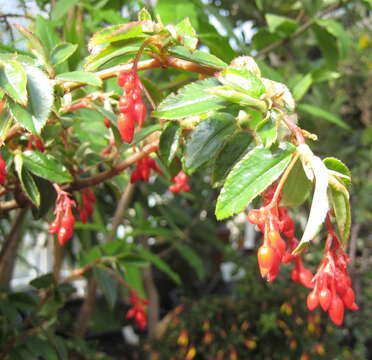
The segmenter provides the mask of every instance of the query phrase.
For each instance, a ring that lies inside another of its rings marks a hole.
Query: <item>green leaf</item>
[[[232,115],[224,113],[219,113],[214,115],[210,118],[202,122],[192,131],[186,144],[185,155],[183,159],[184,169],[190,174],[197,170],[201,166],[214,157],[225,141],[226,137],[232,134],[236,127],[234,118]]]
[[[308,113],[314,116],[335,124],[344,129],[349,130],[350,130],[350,128],[340,117],[335,114],[321,108],[320,107],[309,104],[301,104],[296,108],[301,111]]]
[[[215,68],[215,69],[220,70],[224,69],[228,65],[217,57],[213,55],[203,51],[195,50],[191,52],[186,48],[182,46],[175,46],[168,49],[169,54],[175,57],[185,60],[191,61],[197,63],[197,64]]]
[[[306,144],[302,144],[297,148],[301,156],[301,160],[304,165],[306,173],[309,177],[309,173],[315,180],[315,186],[313,198],[307,223],[301,240],[297,247],[293,250],[292,254],[298,254],[308,246],[310,242],[318,233],[329,209],[327,192],[328,186],[328,174],[327,169],[319,157],[315,156]]]
[[[77,82],[90,85],[97,86],[102,86],[102,81],[99,76],[93,73],[82,71],[72,71],[74,72],[70,72],[59,74],[56,77],[57,80],[70,81]]]
[[[281,143],[279,147],[272,150],[264,148],[261,146],[256,147],[242,158],[233,168],[227,177],[223,188],[217,200],[216,209],[216,217],[220,220],[233,215],[241,211],[257,196],[261,193],[279,177],[288,165],[295,147],[289,143]]]
[[[330,186],[329,194],[332,206],[335,214],[336,220],[337,225],[340,236],[341,241],[344,246],[346,246],[350,234],[351,220],[351,214],[350,209],[349,194],[345,186],[338,180],[332,176],[329,182]]]
[[[191,23],[189,18],[186,18],[183,20],[174,27],[176,27],[177,35],[183,36],[182,37],[182,42],[184,46],[190,50],[195,50],[198,42],[198,40],[196,32]]]
[[[65,42],[57,44],[51,51],[50,57],[52,64],[56,65],[60,64],[64,62],[75,52],[78,47],[78,45]]]
[[[201,280],[205,278],[206,272],[203,261],[199,255],[192,249],[192,247],[185,244],[177,243],[177,241],[174,245],[178,251],[181,256],[188,262],[190,266],[194,268],[199,279]]]
[[[55,280],[53,275],[52,273],[48,273],[40,276],[30,281],[30,285],[38,289],[45,289],[55,284]]]
[[[100,31],[96,32],[90,40],[88,46],[89,51],[92,51],[98,45],[106,43],[110,43],[123,40],[139,38],[144,38],[148,37],[152,34],[157,30],[157,25],[152,21],[147,20],[145,21],[140,21],[132,22],[125,24],[119,24],[104,28]]]
[[[215,185],[220,185],[237,161],[248,151],[252,149],[252,145],[253,137],[251,133],[239,131],[232,135],[225,143],[221,148],[215,159],[212,175],[212,180]]]
[[[19,62],[11,60],[0,63],[0,86],[14,101],[19,103],[25,106],[28,100],[27,95],[27,91],[26,87],[27,83],[27,77],[26,72],[23,66]]]
[[[334,69],[337,67],[337,63],[339,58],[339,53],[337,43],[332,35],[328,31],[324,29],[320,26],[314,23],[313,28],[316,37],[317,43],[325,59],[327,65],[330,69]]]
[[[327,168],[328,169],[332,171],[332,175],[335,176],[340,181],[348,188],[351,186],[351,173],[347,166],[342,162],[339,159],[331,157],[326,157],[328,158],[323,159],[323,162]]]
[[[269,31],[273,33],[277,33],[284,36],[284,37],[288,36],[298,29],[298,23],[292,19],[274,14],[266,14],[265,17],[268,25]]]
[[[292,93],[295,100],[298,101],[304,96],[309,89],[312,84],[313,80],[311,75],[310,73],[305,75],[295,84],[295,85],[292,90]]]
[[[46,155],[42,153],[37,151],[28,150],[23,153],[23,159],[25,168],[34,174],[50,181],[58,183],[68,182],[73,180],[70,174],[66,168],[57,160],[50,155]]]
[[[14,158],[15,168],[19,178],[21,185],[22,189],[31,202],[37,207],[41,206],[40,205],[40,194],[35,182],[32,176],[28,171],[23,168],[23,160],[21,154],[17,154]]]
[[[275,112],[271,112],[271,116],[261,121],[257,126],[255,130],[257,134],[261,140],[264,146],[264,147],[269,148],[276,141],[278,133],[278,123],[276,119],[276,114]]]
[[[197,81],[180,89],[177,95],[171,94],[160,104],[157,110],[152,113],[152,116],[167,119],[178,119],[217,110],[223,108],[226,101],[212,94],[208,93],[207,89],[218,85],[217,79],[213,78],[208,78],[208,79]]]
[[[132,55],[137,54],[142,44],[142,41],[131,41],[124,44],[121,42],[113,43],[95,52],[86,58],[84,65],[84,69],[88,71],[94,71],[109,61],[115,58],[121,56]]]
[[[128,264],[124,263],[123,265],[121,262],[121,268],[123,268],[126,282],[128,283],[131,288],[135,289],[138,294],[139,294],[141,298],[146,298],[146,295],[145,290],[143,284],[143,279],[142,270],[138,267],[130,263]]]
[[[149,261],[154,264],[157,268],[167,274],[175,283],[179,285],[181,284],[181,280],[178,274],[173,271],[169,266],[169,265],[156,255],[149,251],[143,248],[137,248],[137,251],[144,259]]]
[[[275,34],[271,33],[268,29],[262,28],[260,30],[256,32],[252,38],[253,47],[257,50],[260,50],[273,43],[282,39],[282,37],[277,34]]]
[[[55,30],[55,25],[51,22],[40,15],[36,15],[35,30],[35,34],[40,41],[47,50],[49,52],[61,41],[59,36],[57,32]]]
[[[40,134],[40,133],[47,121],[54,100],[53,93],[53,87],[51,82],[45,74],[45,73],[35,67],[28,66],[26,67],[27,81],[28,103],[27,107],[23,107],[9,100],[9,105],[11,113],[14,119],[32,133],[36,134]]]
[[[304,171],[303,166],[300,160],[297,160],[288,177],[285,183],[281,195],[280,206],[298,206],[302,204],[308,197],[312,188],[312,183],[307,177]]]
[[[182,130],[180,127],[178,122],[168,122],[165,127],[160,137],[159,148],[159,152],[160,158],[165,165],[169,166],[173,160],[178,150],[180,142]]]
[[[51,15],[51,19],[52,21],[56,21],[61,19],[67,14],[68,10],[78,2],[78,0],[58,0],[54,6],[52,8]]]
[[[138,21],[151,20],[152,20],[151,14],[150,14],[146,8],[143,8],[139,11],[138,16]]]
[[[263,83],[259,78],[249,71],[244,69],[240,69],[228,67],[218,76],[219,81],[223,84],[231,87],[231,88],[244,93],[254,98],[258,98],[265,93],[266,89]]]
[[[118,284],[116,280],[106,271],[103,268],[93,267],[93,275],[96,280],[98,285],[106,299],[108,304],[109,305],[111,309],[113,309],[118,297]]]
[[[189,18],[194,27],[198,29],[198,10],[195,5],[191,2],[187,0],[177,0],[176,2],[172,0],[158,0],[156,3],[156,13],[160,15],[161,19],[164,24],[172,24],[177,23],[185,18]]]

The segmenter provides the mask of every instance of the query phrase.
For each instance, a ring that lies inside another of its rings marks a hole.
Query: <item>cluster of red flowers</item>
[[[50,224],[48,232],[51,234],[55,234],[58,233],[58,236],[57,236],[59,244],[62,246],[72,237],[75,223],[75,219],[72,213],[72,207],[75,206],[75,201],[71,199],[69,194],[61,189],[57,184],[53,184],[57,192],[56,207],[54,212],[55,216],[55,220]]]
[[[133,139],[135,126],[135,121],[142,128],[146,114],[146,108],[142,100],[141,95],[143,87],[136,70],[134,70],[121,72],[118,77],[118,85],[123,87],[123,93],[119,100],[119,105],[118,128],[123,141],[131,143]]]
[[[271,282],[276,278],[279,272],[280,263],[296,262],[291,274],[292,280],[303,285],[308,288],[313,289],[309,294],[307,300],[307,306],[309,310],[313,310],[320,304],[323,310],[327,311],[332,321],[337,325],[342,325],[345,307],[354,310],[358,309],[355,300],[355,295],[351,287],[351,280],[347,272],[347,265],[349,259],[343,250],[329,220],[327,222],[329,234],[323,259],[315,276],[304,266],[300,255],[292,255],[293,250],[298,246],[298,241],[294,236],[294,223],[286,207],[278,207],[279,198],[272,202],[276,187],[276,183],[263,193],[264,206],[259,209],[251,210],[248,215],[248,219],[251,223],[256,224],[264,234],[264,243],[258,250],[258,259],[261,275]],[[282,235],[287,239],[288,244],[283,240]]]
[[[190,191],[191,188],[190,187],[188,183],[189,177],[181,170],[177,175],[173,177],[172,181],[175,183],[169,187],[169,190],[174,193],[176,193],[182,191]]]
[[[96,202],[96,200],[95,196],[90,188],[86,188],[82,190],[82,206],[78,205],[78,210],[80,218],[83,223],[86,223],[89,217],[93,214],[94,208],[92,204]]]
[[[4,182],[5,184],[7,174],[6,169],[6,163],[0,153],[0,185],[4,185]]]
[[[42,141],[39,137],[34,135],[30,135],[28,139],[27,148],[27,150],[32,150],[33,148],[34,147],[39,150],[39,151],[44,152],[45,148],[44,149],[44,145]]]
[[[136,291],[135,292],[132,288],[130,291],[130,302],[132,307],[129,310],[126,315],[127,319],[133,318],[135,321],[139,329],[144,330],[147,325],[147,317],[145,312],[144,305],[148,305],[148,301],[145,299],[140,298]]]
[[[329,228],[329,234],[327,238],[323,259],[318,269],[313,281],[315,283],[313,291],[308,294],[307,301],[307,306],[309,310],[313,310],[320,305],[323,310],[328,312],[329,317],[337,325],[341,325],[343,321],[345,307],[351,310],[358,310],[358,306],[355,302],[355,295],[352,286],[352,281],[347,272],[347,265],[350,260],[342,248],[339,240],[331,228]]]
[[[132,184],[138,181],[148,181],[150,177],[151,169],[159,174],[162,174],[162,170],[159,167],[154,159],[148,156],[142,158],[137,162],[135,170],[132,172],[130,180]]]

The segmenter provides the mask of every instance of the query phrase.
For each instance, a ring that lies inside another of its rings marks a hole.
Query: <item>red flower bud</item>
[[[334,323],[335,324],[339,326],[343,323],[344,313],[344,305],[342,301],[338,295],[334,294],[332,298],[332,301],[330,306],[328,312],[330,318]]]

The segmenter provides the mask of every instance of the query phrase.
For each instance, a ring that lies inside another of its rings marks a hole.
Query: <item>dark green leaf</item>
[[[215,159],[212,176],[212,180],[215,185],[221,185],[223,181],[237,161],[248,151],[251,150],[251,146],[253,138],[252,133],[242,132],[237,132],[228,139],[220,150]]]
[[[26,87],[27,83],[27,77],[26,72],[24,68],[20,63],[16,61],[8,60],[8,61],[0,63],[0,86],[14,101],[19,103],[25,106],[28,100],[27,95],[27,91]]]
[[[34,175],[33,178],[40,194],[40,204],[39,208],[33,207],[32,211],[34,219],[39,219],[47,214],[48,211],[54,206],[56,198],[56,193],[54,189],[52,184],[48,181],[44,179]]]
[[[266,14],[265,16],[268,26],[269,30],[273,33],[278,33],[279,35],[283,35],[284,37],[288,36],[294,32],[298,27],[298,23],[292,19],[274,14]]]
[[[19,179],[21,184],[22,189],[31,202],[37,207],[41,206],[40,205],[40,194],[34,180],[32,176],[28,171],[23,168],[23,162],[21,154],[17,154],[14,158],[15,168]]]
[[[350,127],[337,115],[321,108],[320,107],[309,104],[301,104],[296,108],[301,111],[308,113],[314,116],[335,124],[344,129],[349,130],[350,130]]]
[[[219,113],[214,115],[210,118],[202,122],[192,131],[186,144],[185,155],[183,159],[183,163],[186,171],[191,174],[208,161],[213,159],[213,158],[224,143],[227,137],[232,134],[236,127],[234,118],[231,114]]]
[[[180,138],[182,130],[180,127],[178,122],[168,122],[165,127],[160,137],[159,152],[160,158],[165,165],[169,166],[173,160],[176,154],[179,147],[180,142]]]
[[[200,65],[203,65],[221,70],[225,68],[227,64],[215,56],[206,52],[197,50],[191,51],[182,46],[176,46],[169,48],[168,52],[175,57],[186,60],[194,62]]]
[[[52,182],[60,183],[72,181],[72,177],[66,168],[57,160],[50,155],[46,155],[40,152],[36,151],[28,150],[23,153],[24,167],[31,172],[36,175],[46,179]]]
[[[55,46],[51,52],[50,57],[52,64],[57,65],[62,63],[66,61],[76,50],[78,46],[77,44],[73,44],[64,42],[65,43],[60,43]]]
[[[204,80],[195,82],[180,89],[177,95],[171,94],[161,103],[156,111],[152,115],[156,117],[167,119],[178,119],[217,110],[223,108],[226,101],[219,97],[208,93],[207,89],[218,85],[217,79],[213,78],[209,78]]]
[[[203,261],[199,255],[192,249],[192,247],[185,244],[178,243],[174,243],[174,245],[177,249],[180,255],[188,262],[191,267],[193,267],[196,272],[197,275],[200,280],[204,279],[206,273]]]
[[[55,281],[54,277],[52,273],[48,273],[48,274],[43,275],[36,278],[31,281],[30,280],[30,285],[38,289],[45,289],[55,284]]]
[[[74,71],[66,73],[60,74],[59,73],[56,77],[57,80],[70,81],[97,86],[102,86],[102,81],[99,76],[93,73],[82,71]]]
[[[306,200],[309,195],[312,188],[312,183],[307,177],[304,171],[302,163],[300,160],[297,160],[288,177],[284,185],[281,195],[281,206],[298,206],[302,204]]]
[[[173,271],[166,262],[164,262],[161,258],[149,251],[143,248],[138,248],[137,250],[139,254],[140,255],[146,260],[147,260],[154,264],[158,269],[162,271],[166,274],[177,284],[181,284],[181,280],[178,274]]]
[[[339,57],[339,53],[337,43],[334,38],[329,32],[318,25],[314,24],[313,28],[317,41],[318,46],[319,46],[324,57],[326,62],[327,66],[332,69],[336,68]]]
[[[255,148],[244,156],[233,168],[227,177],[223,188],[217,200],[216,209],[216,217],[220,220],[233,215],[241,211],[257,196],[261,193],[279,177],[285,169],[291,159],[295,147],[289,143],[282,143],[279,147],[273,150],[266,149],[260,146]]]
[[[102,268],[94,267],[93,270],[93,275],[94,277],[97,281],[98,285],[106,299],[111,309],[113,309],[118,297],[118,284],[116,280],[106,271]]]

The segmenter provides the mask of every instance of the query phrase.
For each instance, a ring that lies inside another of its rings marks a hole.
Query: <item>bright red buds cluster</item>
[[[129,310],[126,315],[127,319],[133,318],[137,324],[138,328],[142,330],[146,328],[147,324],[147,317],[145,312],[144,305],[148,305],[148,301],[145,299],[140,298],[137,292],[132,289],[130,291],[130,302],[132,307]]]
[[[320,305],[323,310],[328,312],[330,319],[337,325],[341,325],[343,322],[345,307],[351,310],[358,310],[358,306],[355,302],[355,295],[352,287],[352,281],[347,272],[347,265],[350,260],[342,248],[338,238],[331,230],[326,241],[326,245],[322,261],[314,278],[315,285],[313,291],[308,294],[307,301],[307,306],[309,310],[313,310]]]
[[[0,153],[0,185],[4,185],[4,182],[5,184],[7,174],[6,169],[6,163]]]
[[[280,263],[288,263],[295,260],[295,266],[292,272],[292,280],[312,289],[312,273],[304,267],[301,259],[299,255],[294,256],[290,254],[296,246],[298,242],[294,235],[294,223],[292,219],[288,214],[287,208],[283,207],[279,207],[271,203],[275,190],[276,184],[266,190],[263,194],[264,206],[259,209],[251,210],[248,215],[248,220],[252,223],[257,225],[264,234],[264,243],[258,250],[258,261],[262,277],[265,277],[270,282],[276,279],[279,272]],[[288,247],[282,235],[288,240]]]
[[[118,85],[123,87],[123,93],[119,100],[119,104],[118,105],[120,113],[118,117],[118,128],[123,141],[131,143],[133,139],[135,126],[135,121],[141,128],[143,125],[147,110],[142,100],[141,95],[143,87],[136,70],[134,70],[121,72],[118,77]]]
[[[148,156],[146,156],[139,160],[135,169],[132,173],[130,179],[131,183],[134,183],[138,181],[148,181],[150,177],[151,171],[152,170],[158,173],[158,174],[162,174],[162,170],[159,167],[154,159]]]
[[[39,137],[34,135],[30,135],[28,139],[27,148],[27,150],[31,150],[35,147],[37,149],[41,152],[44,152],[45,148],[44,149],[44,145],[42,141]]]
[[[61,189],[57,184],[53,184],[57,192],[56,207],[54,212],[55,216],[55,220],[50,224],[48,232],[51,234],[58,234],[57,236],[59,244],[62,246],[72,237],[75,223],[75,219],[72,213],[72,207],[75,206],[75,201],[71,199],[69,194]]]
[[[189,177],[181,170],[177,175],[173,177],[172,181],[175,183],[169,187],[169,190],[174,193],[176,193],[182,191],[190,191],[191,188],[190,187],[188,183]]]
[[[96,199],[91,189],[90,188],[86,188],[82,190],[82,206],[78,205],[78,210],[80,218],[83,223],[86,223],[89,217],[93,214],[94,208],[92,204],[96,202]]]

